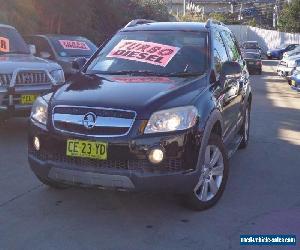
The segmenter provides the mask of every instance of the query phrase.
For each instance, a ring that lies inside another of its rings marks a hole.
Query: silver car
[[[54,88],[64,83],[64,73],[61,67],[57,64],[44,59],[38,58],[33,56],[28,46],[15,28],[7,25],[0,24],[0,121],[13,116],[27,115],[30,111],[33,103],[38,96],[45,93]]]

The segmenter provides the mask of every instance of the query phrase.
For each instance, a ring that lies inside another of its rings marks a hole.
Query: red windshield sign
[[[85,50],[90,50],[90,49],[86,43],[87,42],[80,41],[64,40],[59,40],[59,42],[64,49],[68,49]]]
[[[166,67],[168,64],[177,53],[180,49],[180,48],[162,44],[142,41],[134,40],[123,40],[118,43],[118,45],[106,56],[112,58],[118,58],[130,60],[147,63],[164,67]]]
[[[0,52],[8,52],[10,51],[9,44],[9,40],[7,38],[1,37],[0,38]]]

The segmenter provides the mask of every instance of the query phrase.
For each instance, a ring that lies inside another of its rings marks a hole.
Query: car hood
[[[53,71],[51,70],[61,69],[61,67],[56,63],[30,55],[22,55],[13,54],[9,55],[0,55],[0,73],[3,74],[10,74],[14,72],[15,70],[20,69],[44,70]]]
[[[51,106],[62,105],[98,107],[131,110],[136,111],[138,115],[137,119],[148,119],[153,112],[158,110],[181,106],[190,105],[197,95],[198,95],[206,88],[206,75],[195,77],[174,77],[170,78],[166,77],[128,76],[118,76],[84,75],[79,73],[69,82],[58,90],[52,97],[51,102]]]

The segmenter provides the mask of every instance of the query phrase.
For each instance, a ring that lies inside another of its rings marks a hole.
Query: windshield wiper
[[[16,54],[30,54],[30,53],[22,51],[10,51],[8,52],[0,52],[1,55]]]
[[[200,76],[204,74],[203,72],[173,72],[168,74],[167,75],[167,76],[174,77],[187,77],[196,76]]]
[[[168,74],[159,73],[151,71],[143,70],[139,70],[131,71],[126,70],[122,71],[102,71],[96,72],[97,74],[114,75],[128,75],[149,76],[167,76]]]

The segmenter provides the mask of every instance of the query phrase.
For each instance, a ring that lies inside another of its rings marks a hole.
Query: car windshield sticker
[[[166,67],[168,64],[177,53],[180,49],[180,48],[162,44],[135,40],[121,40],[118,45],[106,56],[112,58],[118,58],[130,60],[147,63],[164,67]]]
[[[90,49],[86,42],[81,41],[67,40],[59,40],[59,42],[64,49],[68,49],[83,50],[90,50]]]
[[[0,37],[0,52],[8,52],[10,51],[9,44],[9,39],[2,37]]]

